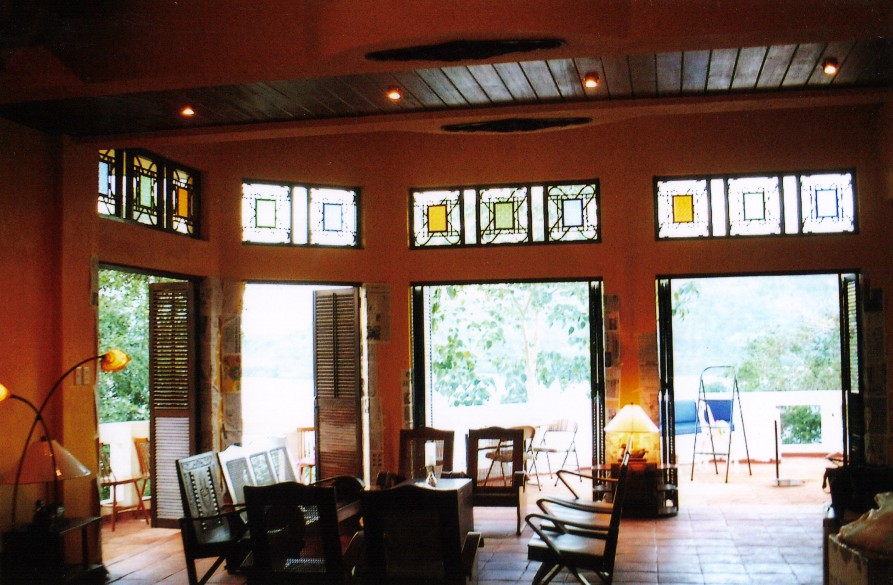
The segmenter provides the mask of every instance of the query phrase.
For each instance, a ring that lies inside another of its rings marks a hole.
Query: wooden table
[[[428,485],[425,479],[410,479],[399,485],[409,484],[449,493],[453,496],[451,505],[455,505],[458,513],[460,533],[464,536],[469,532],[474,531],[472,488],[471,478],[439,478],[435,486]]]

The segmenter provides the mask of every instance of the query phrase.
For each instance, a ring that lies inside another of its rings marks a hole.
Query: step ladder
[[[698,398],[696,408],[698,419],[695,429],[692,463],[691,480],[693,480],[697,455],[711,455],[716,474],[719,474],[717,459],[722,456],[726,462],[725,484],[728,482],[733,433],[735,426],[735,405],[737,401],[739,418],[744,442],[749,474],[752,475],[752,471],[735,366],[709,366],[701,372],[699,383]],[[698,434],[707,433],[710,440],[710,450],[698,450]],[[725,445],[718,445],[716,434],[721,436],[725,432],[729,438]],[[717,451],[721,447],[725,447],[725,451]]]

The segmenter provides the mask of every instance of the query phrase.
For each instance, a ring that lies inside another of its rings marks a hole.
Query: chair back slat
[[[455,433],[450,430],[442,430],[429,427],[422,427],[414,429],[400,429],[398,474],[404,478],[423,478],[427,476],[426,461],[426,444],[434,441],[436,454],[436,466],[440,466],[442,471],[449,472],[453,470],[454,439]]]

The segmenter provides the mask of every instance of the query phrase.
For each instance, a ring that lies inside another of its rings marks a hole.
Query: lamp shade
[[[638,433],[660,433],[658,428],[640,406],[633,404],[628,404],[622,408],[612,420],[606,425],[604,431],[609,432]]]
[[[21,473],[18,483],[22,484],[37,483],[47,483],[56,480],[65,480],[89,476],[92,472],[79,461],[66,449],[56,441],[52,440],[52,453],[48,441],[44,438],[30,444],[26,451]],[[2,479],[3,484],[16,484],[16,469],[12,468]],[[53,458],[56,464],[54,470]]]

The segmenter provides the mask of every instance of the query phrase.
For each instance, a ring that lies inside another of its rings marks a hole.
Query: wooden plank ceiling
[[[606,100],[630,100],[709,96],[874,87],[888,88],[891,84],[891,44],[888,38],[857,41],[778,45],[709,50],[456,65],[392,72],[258,83],[0,105],[0,116],[46,132],[84,137],[275,122],[300,121],[428,111]],[[821,64],[831,57],[841,66],[835,76],[824,75]],[[405,97],[395,103],[384,96],[387,88],[399,86]],[[598,74],[599,84],[593,89],[584,88],[581,79],[588,73]],[[190,104],[198,114],[187,120],[176,114],[184,104]]]

